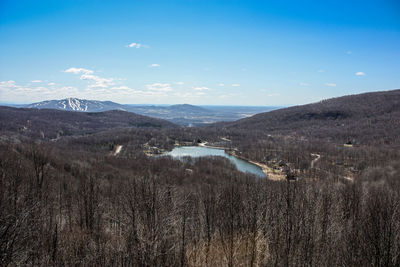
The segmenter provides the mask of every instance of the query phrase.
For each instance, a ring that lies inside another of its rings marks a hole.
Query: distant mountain
[[[25,106],[26,108],[49,109],[54,109],[71,111],[90,112],[101,112],[111,110],[125,110],[124,105],[123,105],[109,101],[103,101],[89,100],[74,98],[66,98],[68,99],[55,100],[51,100],[30,104]]]
[[[129,112],[115,110],[103,112],[73,112],[51,109],[38,109],[22,108],[0,107],[0,133],[16,133],[33,137],[52,138],[59,136],[78,135],[95,133],[100,131],[118,128],[169,128],[178,126],[170,122],[163,120],[140,115]]]
[[[84,112],[100,112],[112,110],[122,110],[156,118],[164,119],[177,124],[187,126],[197,126],[222,121],[232,121],[247,117],[258,113],[276,109],[276,107],[253,107],[215,106],[210,106],[204,107],[186,104],[169,105],[124,105],[109,101],[100,101],[71,98],[56,100],[50,100],[22,106],[26,108],[47,109],[53,109]]]
[[[102,101],[90,100],[74,98],[65,98],[67,99],[55,100],[49,100],[30,104],[23,106],[27,108],[48,109],[53,109],[73,111],[88,112],[101,112],[111,110],[138,111],[144,113],[152,113],[159,114],[162,110],[162,113],[169,112],[173,112],[198,113],[210,113],[212,112],[202,107],[186,104],[179,104],[168,106],[144,106],[124,105],[120,104],[110,101]]]
[[[187,126],[200,126],[222,121],[233,121],[259,113],[275,109],[278,107],[273,107],[231,106],[198,106],[186,104],[177,104],[179,105],[163,106],[135,106],[127,105],[126,111],[127,110],[140,114],[165,119],[177,124]]]
[[[265,133],[295,136],[312,137],[343,142],[353,141],[357,143],[370,143],[391,144],[396,143],[400,144],[400,90],[376,92],[345,96],[321,101],[317,103],[286,108],[258,114],[251,117],[228,123],[222,123],[216,125],[220,127],[227,129],[261,131]]]
[[[196,114],[203,113],[208,114],[212,113],[212,111],[202,107],[188,104],[175,104],[177,105],[172,105],[166,108],[172,111],[180,112],[193,113],[198,113]]]

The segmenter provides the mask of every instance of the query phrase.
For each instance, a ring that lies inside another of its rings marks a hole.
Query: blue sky
[[[138,104],[142,103],[167,104],[183,103],[217,105],[289,105],[309,103],[332,97],[371,91],[391,90],[400,88],[400,3],[394,0],[368,1],[239,1],[197,0],[175,1],[92,1],[88,0],[64,1],[0,1],[0,102],[28,103],[50,99],[74,97]]]

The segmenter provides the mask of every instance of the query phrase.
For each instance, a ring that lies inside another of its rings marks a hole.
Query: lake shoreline
[[[223,150],[228,154],[242,160],[254,165],[260,167],[262,171],[265,175],[267,179],[275,181],[281,181],[286,179],[285,175],[284,174],[280,174],[274,173],[274,172],[271,167],[264,163],[254,161],[246,158],[242,156],[236,154],[235,151],[225,147],[220,147],[208,145],[208,142],[201,142],[203,143],[198,143],[197,146]]]
[[[236,169],[244,173],[250,173],[255,175],[261,178],[267,178],[267,176],[263,170],[260,166],[240,157],[230,154],[226,148],[222,147],[211,146],[204,143],[194,144],[189,146],[187,145],[177,145],[170,151],[162,154],[164,155],[171,156],[178,159],[186,156],[195,158],[202,157],[209,157],[217,156],[226,158],[235,165]]]
[[[230,150],[225,150],[225,152],[233,156],[248,162],[257,166],[261,168],[264,174],[266,175],[267,179],[275,181],[281,181],[285,179],[285,176],[282,174],[278,174],[274,173],[270,170],[271,168],[266,164],[250,160],[246,158],[235,154],[235,152]]]

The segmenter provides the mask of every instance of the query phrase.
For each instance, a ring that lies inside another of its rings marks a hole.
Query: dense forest
[[[136,128],[149,127],[155,128],[168,127],[177,127],[173,123],[163,120],[140,115],[133,113],[117,110],[101,112],[75,112],[63,111],[52,109],[38,109],[22,108],[0,107],[0,132],[8,134],[18,134],[35,138],[52,139],[62,136],[69,136],[90,134],[110,129],[136,127]]]
[[[314,104],[289,108],[261,114],[232,123],[220,123],[200,128],[180,127],[167,122],[120,111],[97,113],[77,113],[65,111],[0,108],[0,266],[308,266],[400,266],[400,174],[399,133],[400,91],[390,91],[338,98]],[[226,159],[213,157],[177,161],[169,157],[148,156],[145,152],[150,147],[164,151],[172,149],[177,143],[195,145],[203,140],[214,146],[223,147],[247,159],[279,167],[288,179],[275,181],[240,172]],[[115,152],[117,146],[123,147],[119,153]]]

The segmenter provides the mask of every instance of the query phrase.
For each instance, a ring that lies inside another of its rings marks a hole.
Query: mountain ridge
[[[61,135],[76,135],[89,134],[105,130],[120,128],[171,128],[179,126],[168,121],[119,110],[112,110],[101,112],[75,112],[53,109],[45,109],[17,108],[0,106],[0,132],[6,132],[17,133],[34,137],[45,136],[51,138],[56,138],[61,132]]]
[[[90,112],[101,112],[109,110],[126,110],[123,105],[110,101],[105,101],[89,100],[76,98],[68,98],[57,100],[48,100],[34,103],[26,105],[25,108],[49,109],[67,110],[71,111]]]
[[[131,112],[142,115],[167,120],[173,123],[185,126],[197,126],[220,121],[231,121],[256,114],[257,113],[273,109],[277,107],[247,107],[243,107],[234,109],[230,107],[217,107],[211,108],[188,104],[162,105],[137,105],[121,104],[110,101],[103,101],[74,98],[70,98],[55,100],[48,100],[25,105],[18,105],[17,107],[41,109],[51,109],[64,110],[78,112],[102,112],[110,110],[121,110]]]
[[[233,122],[221,123],[215,123],[216,127],[239,130],[249,130],[267,132],[271,134],[290,135],[294,135],[306,137],[315,137],[330,140],[337,140],[343,142],[355,139],[362,143],[400,143],[400,89],[395,90],[363,93],[364,94],[351,95],[328,99],[314,103],[286,108],[258,114],[251,117],[238,120]]]

